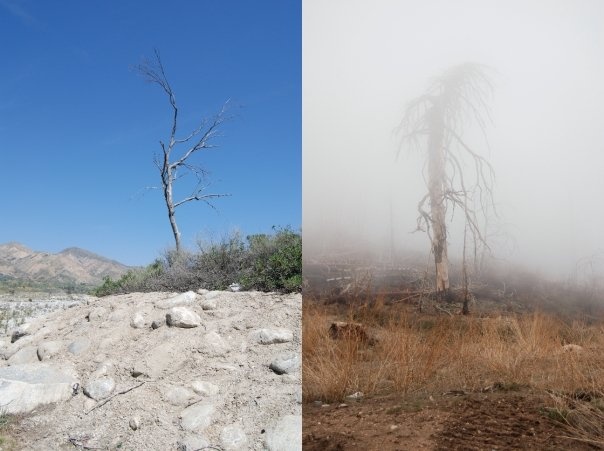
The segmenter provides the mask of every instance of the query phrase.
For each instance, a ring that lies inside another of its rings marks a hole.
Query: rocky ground
[[[63,310],[90,301],[94,297],[83,294],[63,295],[34,292],[29,293],[28,292],[15,294],[0,294],[0,333],[6,333],[10,330],[34,318],[59,310]]]
[[[301,296],[251,292],[208,292],[179,294],[141,293],[89,299],[84,303],[31,320],[0,338],[0,409],[20,416],[11,434],[15,449],[54,450],[58,449],[193,450],[207,449],[230,450],[301,450],[301,339],[300,334]]]

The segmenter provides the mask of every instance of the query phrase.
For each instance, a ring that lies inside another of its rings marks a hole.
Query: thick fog
[[[347,251],[368,251],[386,258],[393,248],[429,251],[429,241],[424,233],[410,233],[416,228],[417,204],[427,191],[422,174],[426,153],[399,148],[400,137],[395,130],[402,118],[408,101],[424,93],[431,79],[450,67],[468,61],[489,65],[494,86],[491,108],[492,123],[486,126],[488,146],[476,126],[465,127],[463,137],[491,162],[496,174],[494,195],[499,217],[489,219],[488,233],[491,246],[496,256],[557,277],[567,276],[578,260],[604,249],[604,2],[597,0],[488,1],[304,0],[303,5],[303,221],[304,257],[310,259]],[[460,257],[459,248],[464,233],[455,220],[450,226],[450,258]]]

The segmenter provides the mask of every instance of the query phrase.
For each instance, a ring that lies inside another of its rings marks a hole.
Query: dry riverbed
[[[0,337],[0,397],[5,411],[19,415],[20,419],[11,432],[17,449],[127,449],[197,450],[202,448],[228,450],[301,450],[301,295],[251,292],[201,292],[197,293],[139,293],[101,298],[89,298],[64,310],[52,312],[31,320]]]

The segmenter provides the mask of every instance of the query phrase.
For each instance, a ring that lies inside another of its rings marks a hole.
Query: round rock
[[[17,365],[29,363],[34,363],[39,361],[39,358],[37,354],[37,348],[34,346],[25,346],[13,354],[8,360],[8,365]]]
[[[258,343],[267,345],[269,344],[284,343],[289,342],[293,340],[293,333],[287,329],[280,328],[276,329],[260,329],[254,333],[255,338]]]
[[[95,400],[99,400],[105,398],[111,394],[115,387],[115,381],[110,377],[99,377],[101,378],[90,380],[83,388],[84,394],[91,398]]]
[[[189,305],[194,303],[196,299],[196,293],[192,291],[186,292],[167,299],[160,300],[155,303],[156,307],[163,309],[167,309],[172,308],[176,306]]]
[[[204,336],[201,345],[198,350],[203,354],[207,354],[214,357],[226,355],[230,351],[230,347],[226,341],[215,331],[211,331]]]
[[[159,328],[164,325],[165,325],[166,322],[165,319],[160,319],[152,321],[151,326],[154,330]]]
[[[63,342],[59,341],[45,341],[38,346],[37,351],[37,355],[39,360],[41,361],[49,359],[53,356],[57,354],[61,350],[63,346]]]
[[[235,425],[231,425],[223,428],[220,434],[220,439],[223,449],[227,451],[235,451],[248,449],[248,442],[247,437],[245,433],[239,426]]]
[[[70,399],[73,393],[73,387],[77,382],[77,377],[73,371],[43,363],[17,365],[0,368],[0,402],[4,405],[3,410],[7,413],[27,413],[42,405]]]
[[[78,355],[79,355],[85,352],[90,347],[91,343],[89,339],[85,338],[80,338],[75,340],[68,345],[68,351],[73,354]]]
[[[137,329],[144,328],[145,326],[145,320],[141,312],[136,312],[132,317],[130,322],[130,326]]]
[[[279,375],[284,374],[290,374],[295,372],[299,369],[300,365],[300,356],[295,353],[288,352],[278,355],[272,362],[269,367],[272,370]]]
[[[136,430],[140,429],[140,417],[136,416],[132,416],[129,421],[129,425],[132,430]]]
[[[197,327],[201,325],[201,319],[199,315],[193,311],[185,307],[173,307],[166,315],[166,323],[170,326],[174,327],[187,328],[192,328]]]
[[[300,415],[286,415],[279,420],[274,426],[267,431],[265,442],[266,446],[269,451],[298,451],[302,449],[302,419]]]
[[[92,322],[100,321],[104,320],[107,315],[107,310],[103,307],[97,307],[95,308],[89,312],[88,316],[87,316],[89,321]]]
[[[211,449],[209,441],[204,438],[197,435],[189,435],[177,442],[177,451],[197,451],[205,449]]]
[[[191,387],[196,394],[204,396],[213,396],[219,393],[219,387],[215,384],[205,381],[195,381],[191,383]]]
[[[27,335],[30,335],[31,331],[32,328],[30,323],[25,323],[15,328],[17,329],[14,329],[11,335],[11,343],[13,343],[19,339]]]
[[[184,409],[180,415],[182,428],[189,431],[201,431],[206,428],[211,424],[213,415],[215,411],[214,405],[210,404],[197,404]]]
[[[190,403],[196,396],[194,392],[184,387],[170,385],[161,389],[162,397],[170,404],[176,406],[184,406]]]
[[[215,310],[217,307],[217,297],[213,297],[209,298],[204,297],[201,302],[201,306],[203,310]]]

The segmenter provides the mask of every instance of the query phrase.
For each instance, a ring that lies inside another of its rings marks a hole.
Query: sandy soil
[[[301,374],[295,363],[282,375],[268,367],[277,357],[301,355],[300,319],[301,296],[251,292],[205,292],[184,307],[200,316],[200,326],[191,328],[171,327],[164,322],[169,309],[159,307],[172,295],[165,293],[137,293],[90,300],[86,303],[33,320],[30,334],[10,344],[10,336],[0,337],[0,347],[5,360],[0,360],[0,367],[27,362],[37,362],[36,353],[44,343],[59,343],[43,362],[75,371],[80,383],[69,400],[41,407],[23,417],[12,431],[18,449],[36,450],[75,449],[181,450],[203,449],[269,449],[278,447],[281,420],[301,415]],[[115,388],[94,400],[82,390],[96,380],[114,381]],[[262,329],[291,331],[291,338],[264,344],[258,335]],[[15,361],[16,351],[22,351],[19,360]],[[157,321],[158,329],[151,328],[152,321]],[[204,405],[201,413],[194,409]],[[295,439],[289,449],[295,449]]]

